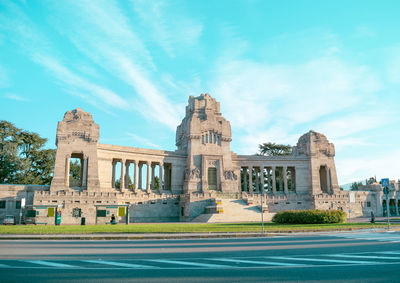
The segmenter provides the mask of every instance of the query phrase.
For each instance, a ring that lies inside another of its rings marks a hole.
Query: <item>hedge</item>
[[[338,223],[342,223],[346,222],[346,216],[345,212],[338,210],[330,210],[326,211],[322,210],[300,210],[296,211],[292,210],[293,211],[284,211],[276,213],[273,218],[271,222],[282,224],[317,224]]]

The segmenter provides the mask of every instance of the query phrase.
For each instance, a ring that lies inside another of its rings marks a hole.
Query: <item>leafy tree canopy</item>
[[[291,155],[292,151],[292,147],[290,145],[286,145],[273,143],[264,143],[259,145],[259,153],[260,155],[271,156],[276,156]]]
[[[51,181],[55,157],[55,149],[43,149],[47,139],[41,137],[36,133],[25,131],[18,128],[8,121],[0,120],[0,183],[17,184],[50,184]]]

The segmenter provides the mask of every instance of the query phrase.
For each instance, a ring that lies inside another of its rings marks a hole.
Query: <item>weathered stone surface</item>
[[[382,201],[384,197],[380,185],[370,186],[359,192],[347,192],[339,189],[334,159],[335,153],[334,145],[322,134],[310,131],[300,137],[290,156],[277,156],[237,155],[231,151],[230,144],[232,140],[230,123],[221,115],[219,103],[207,93],[196,97],[189,97],[186,114],[176,132],[176,152],[99,144],[99,126],[95,123],[91,114],[79,108],[66,112],[62,121],[58,123],[56,141],[57,149],[54,176],[51,187],[8,186],[0,185],[0,200],[6,200],[5,208],[0,208],[0,217],[7,214],[18,215],[20,211],[15,208],[15,201],[27,197],[27,210],[36,210],[36,222],[54,224],[55,218],[51,211],[61,211],[63,224],[80,224],[84,217],[86,224],[109,223],[113,214],[119,223],[174,221],[200,221],[218,222],[241,221],[259,221],[262,191],[263,206],[268,209],[264,219],[270,219],[275,212],[288,209],[341,209],[347,212],[352,211],[352,216],[369,216],[372,210],[377,217],[383,213]],[[81,179],[77,187],[69,183],[70,158],[81,159]],[[394,182],[390,197],[397,212],[399,184]],[[251,200],[251,206],[245,206],[243,200]],[[219,212],[217,216],[204,213],[211,211]]]

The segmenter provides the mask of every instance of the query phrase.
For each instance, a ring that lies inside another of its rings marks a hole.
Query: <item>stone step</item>
[[[221,201],[222,205],[214,206],[209,206],[204,213],[192,220],[192,222],[206,222],[211,223],[234,222],[257,222],[261,221],[261,209],[260,205],[248,205],[247,201],[243,200],[233,199],[223,199]],[[264,221],[270,221],[275,213],[268,213],[268,208],[266,205],[262,207],[264,212],[263,215]],[[223,213],[211,213],[212,209],[217,209],[217,207],[223,208]]]

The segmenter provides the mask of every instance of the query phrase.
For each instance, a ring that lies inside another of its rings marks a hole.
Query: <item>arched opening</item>
[[[319,174],[320,178],[320,183],[321,191],[325,193],[328,193],[327,174],[326,166],[320,166]]]
[[[212,190],[217,190],[217,169],[213,167],[209,167],[211,168],[208,168],[208,188]]]
[[[69,167],[69,187],[73,188],[74,187],[86,187],[87,172],[86,172],[84,164],[84,157],[82,153],[72,153],[69,162],[70,162]]]

